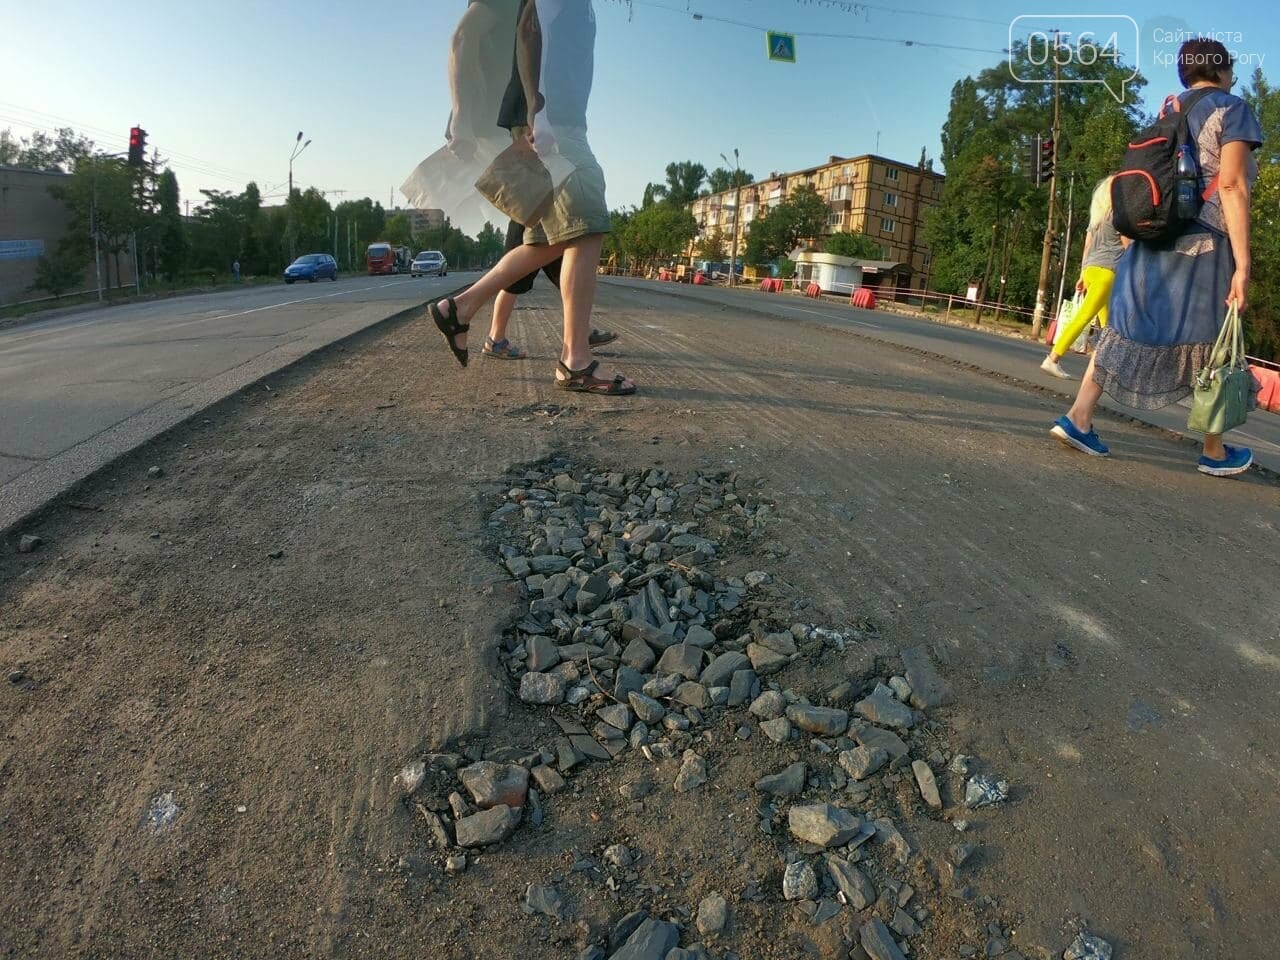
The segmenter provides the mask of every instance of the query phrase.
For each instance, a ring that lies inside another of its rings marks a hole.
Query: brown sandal
[[[595,377],[594,372],[599,366],[599,360],[593,360],[587,367],[577,371],[570,370],[563,362],[558,362],[557,369],[564,377],[557,377],[555,383],[559,389],[575,392],[583,392],[611,396],[631,395],[636,393],[636,386],[624,387],[625,378],[619,375],[610,380]]]

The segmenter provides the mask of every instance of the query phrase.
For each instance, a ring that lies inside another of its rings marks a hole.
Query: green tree
[[[9,128],[0,132],[0,165],[15,166],[45,172],[71,173],[79,161],[93,154],[94,142],[71,128],[58,128],[52,136],[42,131],[34,131],[29,138],[15,138]]]
[[[1052,63],[1031,64],[1025,43],[1018,43],[1011,54],[1015,70],[1005,61],[954,84],[949,112],[942,131],[942,160],[947,176],[946,188],[926,223],[925,236],[933,253],[932,276],[934,285],[946,292],[962,292],[970,279],[982,277],[988,262],[1007,263],[1005,300],[1028,306],[1034,301],[1040,265],[1042,233],[1048,212],[1048,190],[1031,184],[1024,157],[1027,145],[1036,134],[1045,134],[1052,128],[1054,85],[1048,82],[1025,82],[1013,76],[1044,81],[1052,79]],[[1064,82],[1056,87],[1060,98],[1061,126],[1057,149],[1061,210],[1064,216],[1069,173],[1076,175],[1074,216],[1077,222],[1086,217],[1092,185],[1115,169],[1144,118],[1134,96],[1119,105],[1102,84]],[[1105,78],[1113,89],[1133,70],[1119,63],[1082,67],[1074,61],[1063,67],[1062,80]],[[1083,230],[1079,230],[1073,250],[1065,253],[1069,263],[1077,259]],[[1125,87],[1137,93],[1146,80],[1137,74]]]
[[[382,239],[381,235],[385,220],[385,212],[381,205],[367,198],[339,203],[334,212],[339,222],[339,259],[351,269],[363,268],[364,253],[369,243]],[[424,240],[422,247],[429,246]],[[348,236],[351,241],[348,248]]]
[[[410,224],[406,215],[401,213],[395,214],[386,221],[382,233],[382,238],[394,246],[411,246],[413,238]]]
[[[700,195],[702,186],[708,175],[705,166],[692,160],[669,163],[666,168],[666,180],[664,184],[651,184],[646,189],[646,199],[662,201],[677,207],[685,207]],[[652,205],[646,202],[645,206]]]
[[[483,269],[487,269],[499,260],[503,254],[505,246],[505,236],[491,223],[486,221],[476,238],[476,254],[479,261],[478,266]]]
[[[51,256],[47,255],[40,257],[31,289],[48,292],[56,299],[65,293],[73,291],[83,282],[86,259],[71,245],[60,245],[58,250]]]
[[[708,185],[710,193],[715,194],[727,191],[739,186],[746,186],[755,182],[753,175],[743,170],[730,170],[722,167],[718,167],[710,172],[707,176]]]
[[[820,236],[827,220],[827,207],[812,186],[804,186],[797,190],[787,199],[772,207],[752,224],[747,235],[745,258],[747,262],[758,265],[777,260],[788,255],[802,241]]]
[[[83,238],[90,238],[96,197],[96,221],[99,246],[104,258],[107,289],[120,286],[121,271],[120,256],[129,249],[135,232],[145,226],[138,199],[138,173],[119,159],[86,154],[78,158],[68,181],[50,188],[51,195],[65,203],[72,215],[71,235],[77,245]]]
[[[697,221],[687,209],[666,203],[660,203],[635,213],[627,224],[623,240],[624,248],[628,256],[647,263],[669,259],[680,254],[697,232]]]
[[[860,259],[879,259],[881,255],[881,248],[879,243],[865,234],[842,231],[833,234],[826,240],[825,251],[829,254]]]
[[[1280,90],[1271,86],[1266,79],[1260,67],[1256,68],[1251,78],[1250,85],[1240,93],[1253,110],[1263,131],[1263,143],[1256,156],[1260,164],[1280,164]]]
[[[727,261],[728,253],[728,248],[725,237],[718,227],[702,237],[696,248],[697,258],[716,262]]]
[[[180,193],[176,174],[167,169],[159,176],[156,192],[156,201],[158,209],[155,234],[160,271],[172,282],[181,277],[187,265],[188,240],[180,208]]]

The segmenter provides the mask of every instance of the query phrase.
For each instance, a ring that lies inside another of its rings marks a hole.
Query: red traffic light
[[[146,141],[146,131],[139,126],[133,126],[130,131],[128,157],[128,164],[139,167],[144,166],[144,160]]]

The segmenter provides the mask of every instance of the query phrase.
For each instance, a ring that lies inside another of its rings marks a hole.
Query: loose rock
[[[759,725],[762,732],[776,743],[784,743],[789,739],[791,732],[791,725],[789,720],[783,716],[764,722]]]
[[[881,920],[876,918],[864,925],[860,930],[859,935],[862,948],[872,960],[906,960],[889,930]]]
[[[514,809],[523,807],[528,787],[529,771],[524,767],[514,764],[501,764],[488,761],[471,764],[459,773],[460,781],[470,794],[476,806],[483,810],[502,804]]]
[[[841,752],[838,759],[841,768],[852,778],[859,781],[865,780],[880,770],[889,759],[889,755],[884,749],[874,746],[861,746],[850,750]]]
[[[807,774],[807,765],[803,762],[795,762],[779,773],[763,777],[755,783],[755,788],[762,793],[774,796],[796,796],[804,790]]]
[[[699,933],[705,937],[711,937],[717,935],[723,931],[728,921],[728,904],[726,899],[716,892],[705,897],[701,902],[698,909],[696,924]]]
[[[771,720],[782,716],[786,708],[786,700],[780,691],[769,690],[762,693],[753,702],[749,708],[750,713],[762,720]]]
[[[972,809],[1000,803],[1008,800],[1009,794],[1009,784],[1005,781],[998,781],[989,776],[979,774],[970,778],[966,786],[965,797],[965,804]]]
[[[797,861],[787,865],[782,883],[783,898],[789,901],[814,899],[818,896],[819,888],[816,876],[811,866],[806,861]]]
[[[456,840],[459,847],[470,848],[483,846],[499,842],[506,839],[514,831],[520,820],[520,812],[505,805],[499,805],[492,808],[461,818],[456,825]]]
[[[1063,960],[1111,960],[1114,948],[1106,941],[1089,933],[1081,932],[1063,954]]]
[[[934,810],[941,810],[943,806],[936,780],[932,771],[928,764],[920,759],[912,762],[912,770],[922,797],[930,808]]]
[[[792,725],[802,730],[823,736],[837,736],[844,733],[848,726],[848,713],[840,709],[796,703],[787,708],[786,714]]]
[[[834,855],[828,855],[826,862],[828,873],[838,889],[855,910],[862,910],[876,902],[877,894],[874,886],[864,873],[851,863],[844,859]]]
[[[878,684],[873,694],[855,704],[855,712],[872,723],[902,729],[911,729],[915,722],[914,713],[911,708],[895,699],[889,689]]]
[[[665,960],[669,952],[679,943],[679,928],[674,924],[647,917],[629,937],[624,945],[609,960]]]
[[[553,674],[527,672],[521,679],[519,690],[519,698],[526,703],[537,705],[554,705],[563,701],[566,690],[566,680]]]
[[[708,778],[706,760],[692,750],[686,750],[683,755],[682,764],[674,783],[674,788],[679,792],[689,792],[706,783]]]
[[[824,847],[841,846],[847,843],[860,832],[862,822],[859,817],[841,808],[825,803],[800,806],[791,806],[788,815],[788,823],[791,834],[802,841]]]

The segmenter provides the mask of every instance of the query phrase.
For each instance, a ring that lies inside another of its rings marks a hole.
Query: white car
[[[448,264],[443,254],[438,251],[422,251],[411,262],[410,273],[412,277],[431,275],[442,277],[448,274]]]

